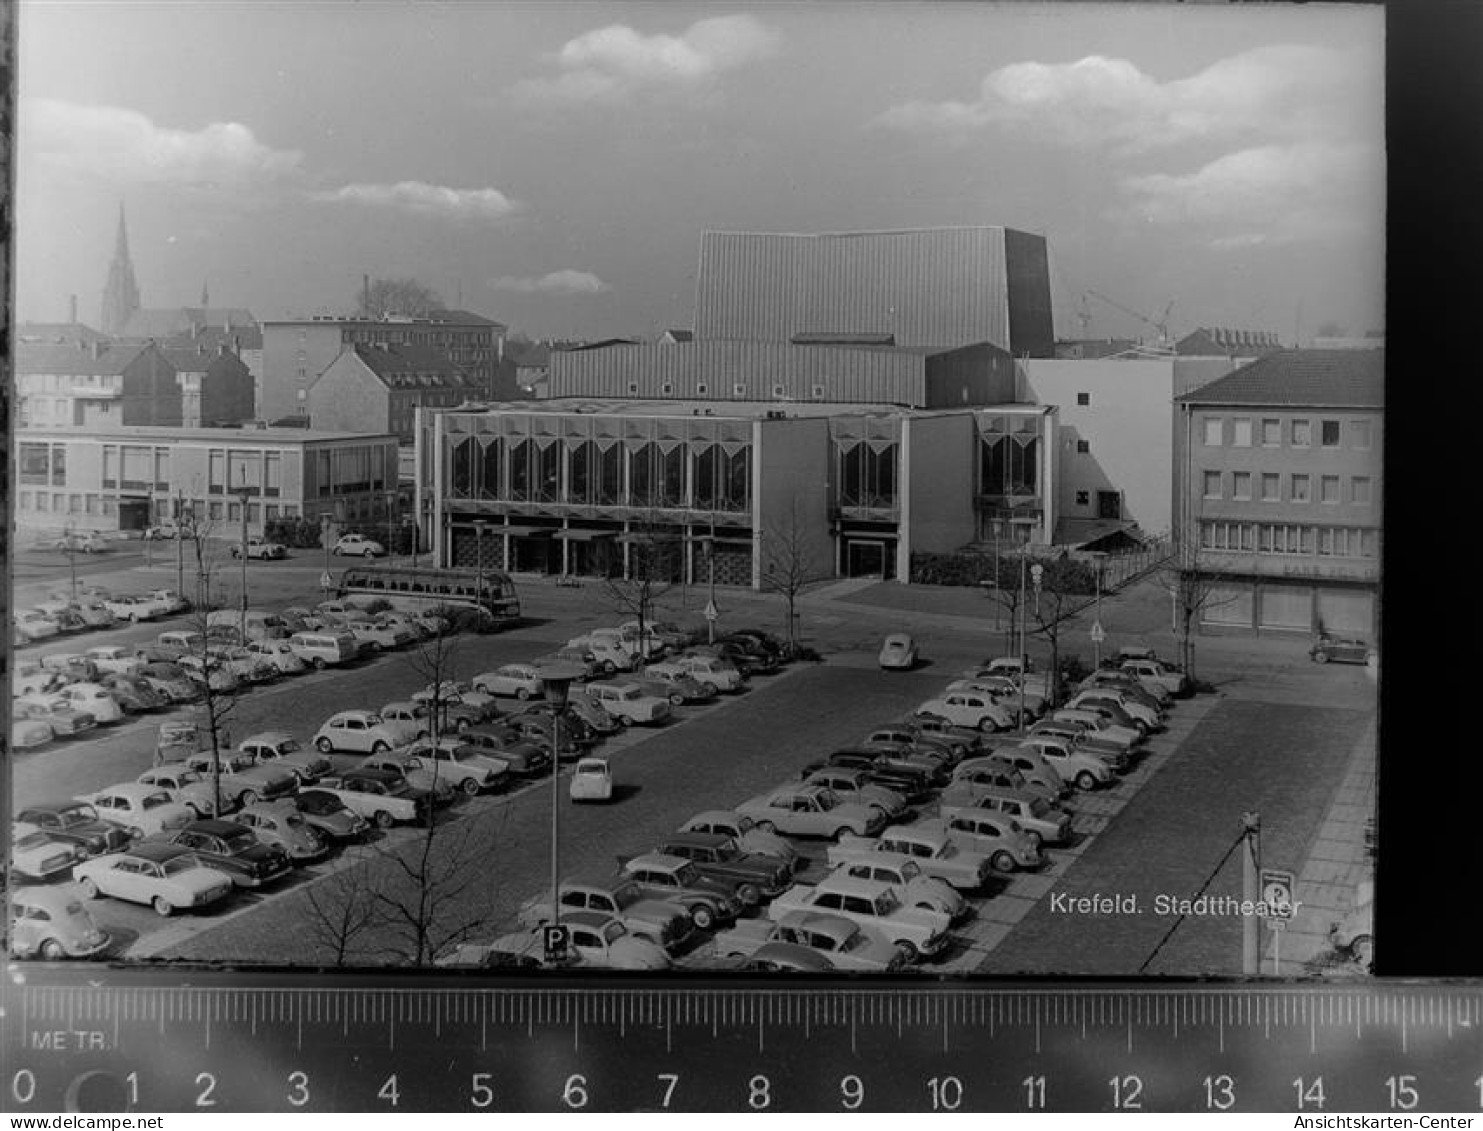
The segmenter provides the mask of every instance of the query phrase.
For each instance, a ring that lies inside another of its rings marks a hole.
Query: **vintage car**
[[[503,762],[510,777],[526,779],[546,775],[551,763],[549,746],[519,737],[518,732],[502,727],[475,727],[463,732],[458,736],[460,744],[469,747],[479,754]]]
[[[1016,744],[994,749],[988,754],[977,756],[962,763],[954,770],[953,780],[983,782],[1008,788],[1022,788],[1052,805],[1069,791],[1059,774],[1037,750]],[[1009,780],[1000,780],[999,771],[1007,775]],[[1012,780],[1016,772],[1021,780]]]
[[[261,662],[271,665],[279,675],[303,674],[309,670],[309,665],[295,650],[287,639],[268,639],[266,640],[251,640],[242,646],[248,653],[258,658]]]
[[[614,787],[612,770],[607,758],[592,756],[580,758],[573,768],[568,790],[570,799],[573,803],[604,802],[612,800]]]
[[[337,556],[381,557],[388,551],[382,543],[367,538],[357,533],[347,533],[339,538],[332,547],[332,553]]]
[[[421,728],[413,722],[384,720],[378,713],[368,710],[347,710],[335,713],[319,727],[311,741],[318,750],[325,754],[341,751],[366,754],[381,753],[409,743],[418,737]]]
[[[241,750],[218,752],[215,766],[211,751],[200,751],[185,757],[185,765],[208,778],[219,777],[223,797],[230,797],[233,804],[239,807],[266,800],[274,800],[292,795],[297,787],[296,778],[290,770],[276,766],[272,763],[260,764],[254,755]]]
[[[884,670],[910,670],[917,666],[919,659],[918,645],[911,636],[901,633],[892,633],[885,637],[879,652],[878,661],[880,668]]]
[[[66,695],[58,693],[40,693],[13,698],[12,717],[35,719],[45,722],[56,736],[76,735],[94,728],[98,721],[90,712],[77,708]]]
[[[469,796],[497,789],[505,784],[508,766],[497,758],[483,753],[457,736],[440,737],[436,745],[429,739],[418,739],[403,751],[390,757],[398,757],[402,766],[409,771],[420,770],[445,782]]]
[[[596,683],[588,686],[586,693],[622,724],[656,725],[668,721],[672,712],[669,700],[651,695],[647,695],[633,682]]]
[[[84,856],[93,856],[101,853],[120,850],[129,844],[131,839],[126,830],[114,823],[102,820],[90,804],[73,800],[32,803],[15,814],[14,820],[28,824],[55,840],[71,844]]]
[[[732,693],[744,690],[748,678],[734,665],[719,657],[691,653],[678,656],[647,667],[646,672],[651,678],[660,677],[659,673],[671,673],[688,675],[696,680],[703,689],[708,688],[713,692]]]
[[[365,834],[370,825],[365,817],[349,808],[339,796],[324,789],[310,788],[299,791],[293,800],[307,823],[329,840],[342,841],[359,839]]]
[[[896,897],[903,905],[942,913],[955,923],[970,916],[972,908],[967,899],[942,879],[925,875],[920,867],[909,857],[901,853],[869,852],[831,864],[828,876],[869,880],[890,885]]]
[[[161,709],[169,705],[168,697],[137,676],[120,674],[110,674],[102,677],[99,683],[127,714],[136,714]]]
[[[66,533],[58,538],[44,540],[38,544],[37,548],[69,554],[76,553],[90,554],[107,551],[109,547],[108,542],[99,531],[78,532]]]
[[[122,826],[134,840],[169,833],[185,827],[198,817],[194,809],[173,799],[167,790],[135,781],[115,784],[94,793],[78,796],[77,800],[92,806],[100,818]]]
[[[1355,637],[1344,637],[1321,634],[1309,650],[1310,659],[1317,663],[1337,662],[1361,664],[1367,664],[1375,654],[1375,650],[1362,639]]]
[[[355,769],[342,774],[327,776],[314,788],[334,796],[348,808],[382,830],[396,823],[426,823],[430,820],[433,806],[430,793],[411,789],[402,774],[375,769]]]
[[[528,741],[549,752],[556,734],[549,705],[537,703],[484,728],[493,733],[503,733],[512,741]],[[563,713],[559,725],[559,741],[558,756],[563,761],[572,761],[587,751],[600,739],[597,734],[580,716],[568,711]]]
[[[453,803],[457,796],[455,783],[443,775],[435,768],[436,764],[429,764],[403,750],[398,750],[369,755],[356,766],[356,770],[373,770],[401,775],[405,783],[412,793],[430,796],[436,806],[445,806]]]
[[[972,764],[959,770],[947,788],[942,791],[939,800],[942,805],[973,805],[982,787],[994,787],[1027,790],[1052,803],[1058,799],[1060,792],[1030,781],[1016,767],[1005,761],[986,757],[971,760]]]
[[[117,620],[135,623],[156,619],[164,615],[157,603],[142,594],[119,594],[103,600],[103,604]]]
[[[1051,719],[1040,720],[1024,735],[1008,738],[1009,743],[1030,746],[1040,751],[1047,761],[1065,781],[1075,781],[1075,767],[1068,773],[1068,758],[1073,754],[1101,761],[1110,770],[1121,772],[1131,764],[1130,750],[1122,744],[1101,737],[1082,723],[1067,719]],[[1092,788],[1100,781],[1108,780],[1105,775],[1097,775],[1093,770],[1095,780],[1090,783],[1076,783],[1084,788]]]
[[[831,791],[819,786],[800,785],[776,790],[745,801],[736,807],[737,812],[753,819],[763,829],[793,836],[811,836],[838,839],[848,833],[864,836],[874,836],[886,826],[887,817],[876,807],[843,801]]]
[[[744,906],[755,906],[765,898],[773,898],[792,884],[793,864],[781,857],[744,851],[732,837],[720,834],[692,833],[677,833],[663,839],[655,845],[653,851],[664,856],[681,858],[692,862],[701,874],[732,885],[736,896]]]
[[[172,704],[189,702],[200,696],[199,686],[187,676],[183,669],[173,662],[148,662],[140,669],[137,678],[161,694]]]
[[[258,888],[276,881],[289,873],[291,865],[287,855],[280,849],[260,844],[252,830],[232,821],[217,819],[203,819],[192,823],[161,840],[192,851],[206,866],[226,875],[237,887]]]
[[[686,909],[697,929],[708,930],[717,924],[731,922],[742,912],[742,902],[736,893],[740,883],[734,880],[705,875],[696,864],[688,859],[657,853],[646,853],[632,858],[620,858],[622,873],[636,883],[644,896],[678,904]]]
[[[750,817],[732,810],[709,810],[698,813],[683,824],[678,831],[682,833],[716,834],[732,839],[743,851],[778,858],[785,862],[793,874],[804,868],[806,862],[795,845],[772,829],[764,829]]]
[[[499,710],[497,700],[493,695],[478,690],[465,681],[445,680],[435,687],[432,683],[411,695],[414,702],[429,703],[436,697],[443,704],[463,704],[482,711],[484,720],[491,720],[498,716]]]
[[[383,651],[396,650],[408,647],[418,640],[418,634],[406,627],[378,620],[367,614],[347,616],[342,623],[343,627],[351,633],[362,650],[373,655]]]
[[[30,749],[44,745],[52,741],[55,735],[49,723],[40,718],[15,717],[12,722],[10,744],[12,749]]]
[[[232,817],[233,821],[250,829],[261,844],[280,849],[296,864],[316,861],[327,855],[329,848],[327,840],[304,817],[293,800],[282,800],[275,802],[261,802],[244,808]]]
[[[110,939],[97,925],[73,892],[65,887],[21,886],[9,892],[9,941],[12,954],[18,958],[38,957],[47,961],[57,961],[67,958],[87,958],[98,954],[108,946]]]
[[[948,691],[919,705],[915,713],[920,716],[927,715],[944,718],[956,725],[975,728],[981,731],[990,732],[1010,729],[1014,724],[1014,712],[1002,705],[994,696],[982,691],[961,689]]]
[[[179,763],[167,763],[142,772],[137,779],[140,784],[155,790],[163,790],[176,802],[189,808],[196,817],[216,816],[215,790],[209,773],[205,774]],[[234,804],[230,790],[223,790],[222,813],[232,809]]]
[[[34,641],[52,638],[60,633],[60,626],[54,617],[35,609],[18,609],[11,615],[14,629],[24,641]]]
[[[670,954],[691,938],[694,928],[689,911],[679,904],[647,895],[637,882],[623,875],[583,876],[564,879],[557,887],[563,920],[569,913],[585,911],[597,912],[619,919],[631,934],[648,940]],[[521,926],[532,928],[549,923],[553,917],[548,892],[525,901],[516,916]]]
[[[417,738],[429,737],[433,731],[432,701],[398,700],[383,705],[378,712],[384,721],[391,723],[405,723],[415,727]],[[441,735],[464,732],[486,721],[487,712],[482,708],[464,702],[449,702],[439,699],[437,704],[439,713],[437,729]]]
[[[877,881],[832,875],[815,886],[797,885],[771,902],[767,910],[768,918],[780,921],[793,912],[826,913],[843,917],[871,928],[904,951],[911,963],[940,953],[948,944],[950,919],[945,913],[904,906],[891,885]]]
[[[145,664],[133,647],[114,644],[90,647],[84,653],[85,658],[92,662],[100,673],[134,674]]]
[[[925,800],[933,788],[946,780],[947,772],[942,768],[913,764],[885,750],[841,749],[830,752],[825,759],[808,763],[801,772],[805,778],[820,769],[839,769],[862,772],[869,783],[903,795],[910,804]]]
[[[1076,690],[1091,690],[1102,687],[1111,687],[1130,692],[1141,701],[1155,708],[1166,709],[1174,696],[1164,685],[1151,680],[1145,681],[1123,668],[1100,667],[1089,674],[1077,685]],[[1135,666],[1155,663],[1152,661],[1127,661],[1128,665]]]
[[[233,558],[239,558],[244,556],[248,559],[269,560],[285,559],[288,555],[287,546],[255,535],[247,537],[245,549],[240,542],[232,543],[228,549]]]
[[[837,767],[826,767],[804,772],[803,784],[820,786],[830,790],[843,801],[874,807],[879,810],[890,820],[905,820],[909,812],[906,794],[873,782],[866,770]]]
[[[545,686],[535,664],[511,663],[495,669],[477,674],[470,681],[471,686],[479,692],[496,696],[513,697],[523,700],[543,696]]]
[[[1064,844],[1069,840],[1071,832],[1071,817],[1065,811],[1026,791],[989,786],[975,797],[975,808],[995,810],[1014,818],[1037,846],[1045,844]],[[950,804],[940,808],[940,815],[946,819],[956,814],[957,808]]]
[[[241,679],[218,656],[189,654],[178,657],[175,664],[185,673],[186,677],[201,687],[205,687],[212,691],[227,694],[234,692],[241,686]]]
[[[573,911],[562,914],[562,924],[567,930],[566,954],[554,959],[546,959],[544,931],[539,927],[501,936],[490,943],[463,943],[436,964],[440,966],[519,966],[522,958],[531,959],[534,965],[557,969],[581,968],[646,971],[664,970],[671,966],[669,955],[653,942],[632,934],[618,918],[599,912]]]
[[[991,877],[992,868],[989,859],[983,854],[955,844],[941,831],[914,824],[889,828],[876,838],[845,838],[828,849],[827,859],[832,868],[847,862],[872,858],[872,854],[897,855],[911,859],[927,877],[938,879],[957,889],[974,890],[982,887]]]
[[[944,833],[951,841],[969,850],[987,855],[994,870],[1004,873],[1039,867],[1045,859],[1038,845],[1015,819],[999,811],[971,806],[949,806],[953,811],[951,816],[918,822],[919,826],[934,832]]]
[[[954,764],[974,753],[980,746],[981,740],[976,731],[943,729],[931,730],[914,721],[877,726],[864,737],[864,743],[893,743],[916,749],[936,749],[942,751]]]
[[[715,952],[722,957],[750,957],[766,947],[779,944],[806,947],[827,958],[835,969],[895,972],[907,965],[906,952],[887,939],[874,928],[836,914],[794,911],[776,919],[743,919],[714,937]]]
[[[672,704],[677,706],[684,703],[705,701],[714,698],[717,692],[713,684],[702,681],[692,674],[664,663],[646,666],[637,682],[641,689],[648,693],[667,697]]]
[[[189,848],[157,841],[145,841],[120,852],[83,861],[74,870],[74,877],[86,898],[95,899],[104,896],[150,906],[161,916],[212,905],[230,895],[234,885],[221,871],[210,867]]]
[[[66,698],[75,710],[92,715],[101,724],[120,722],[127,717],[121,705],[101,684],[89,681],[68,684],[58,689],[55,694]]]
[[[69,873],[74,863],[82,857],[74,844],[56,839],[28,822],[13,822],[11,832],[10,875],[17,880],[45,882]]]

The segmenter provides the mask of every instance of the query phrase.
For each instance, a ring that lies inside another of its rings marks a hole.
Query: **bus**
[[[425,612],[443,607],[482,610],[482,628],[497,628],[517,623],[521,614],[520,603],[512,579],[502,572],[413,566],[357,566],[345,568],[336,589],[339,596],[362,604],[378,598],[387,601],[395,609],[414,612]]]

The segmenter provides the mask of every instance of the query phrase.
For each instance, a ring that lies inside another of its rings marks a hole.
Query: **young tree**
[[[1195,634],[1204,610],[1218,607],[1235,599],[1222,593],[1232,579],[1230,575],[1213,567],[1202,554],[1197,533],[1192,532],[1175,543],[1173,555],[1156,571],[1162,587],[1170,594],[1173,612],[1174,629],[1179,648],[1179,663],[1192,683],[1196,680],[1195,655]]]
[[[308,886],[304,893],[308,906],[304,921],[316,951],[329,950],[333,966],[346,966],[359,951],[361,938],[375,930],[381,918],[381,909],[377,896],[380,878],[375,866],[374,850],[364,847],[353,850],[357,856],[328,879]]]
[[[195,634],[193,647],[189,655],[189,665],[201,689],[201,697],[196,707],[197,747],[204,736],[211,758],[211,780],[213,792],[213,812],[222,813],[220,778],[222,756],[229,752],[232,742],[227,723],[236,706],[240,683],[216,649],[217,642],[211,634],[210,613],[223,603],[212,587],[220,564],[208,543],[209,526],[203,524],[196,529],[196,537],[190,541],[195,567],[195,585],[188,622],[190,628]]]
[[[658,521],[652,513],[644,522],[633,524],[628,550],[627,569],[618,575],[606,577],[600,582],[599,593],[602,600],[620,615],[637,620],[640,642],[647,638],[649,625],[656,620],[655,611],[659,600],[673,588],[683,566],[680,540],[671,528]],[[640,656],[647,654],[644,646],[640,644]]]
[[[762,533],[762,558],[760,576],[762,590],[780,595],[786,606],[788,644],[795,652],[798,647],[798,616],[796,609],[799,597],[809,589],[833,577],[831,565],[822,559],[818,545],[807,536],[807,529],[799,517],[796,500],[791,504],[788,516],[775,526],[765,527]]]
[[[445,304],[436,292],[413,278],[375,278],[355,296],[360,317],[375,318],[398,315],[417,317],[445,309]]]
[[[1062,632],[1086,606],[1086,597],[1093,595],[1095,584],[1094,567],[1064,555],[1034,563],[1039,570],[1039,585],[1032,585],[1028,597],[1031,603],[1026,613],[1033,616],[1034,634],[1048,641],[1052,647],[1048,689],[1050,702],[1060,702],[1060,638]]]

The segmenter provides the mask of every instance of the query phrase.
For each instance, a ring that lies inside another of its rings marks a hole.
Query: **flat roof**
[[[118,427],[106,430],[91,430],[71,428],[22,428],[15,431],[15,442],[22,442],[31,437],[54,439],[89,440],[104,443],[121,440],[147,440],[180,443],[184,442],[295,443],[356,440],[398,442],[395,433],[366,434],[350,432],[279,427],[259,428],[203,428],[135,425]]]
[[[442,413],[478,414],[487,413],[545,413],[565,415],[611,415],[633,417],[670,417],[749,420],[772,419],[768,414],[782,412],[786,418],[809,418],[851,416],[890,416],[924,418],[991,411],[1042,415],[1053,410],[1054,406],[1013,402],[995,405],[956,406],[932,409],[916,408],[889,403],[798,401],[641,400],[564,397],[487,403],[433,410]]]

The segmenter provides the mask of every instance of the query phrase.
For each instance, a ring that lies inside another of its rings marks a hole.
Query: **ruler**
[[[1045,1111],[1469,1112],[1483,1110],[1483,985],[970,984],[858,981],[823,983],[605,979],[601,982],[305,975],[201,974],[153,971],[72,971],[13,966],[0,1021],[1,1107],[13,1113],[244,1111]]]

